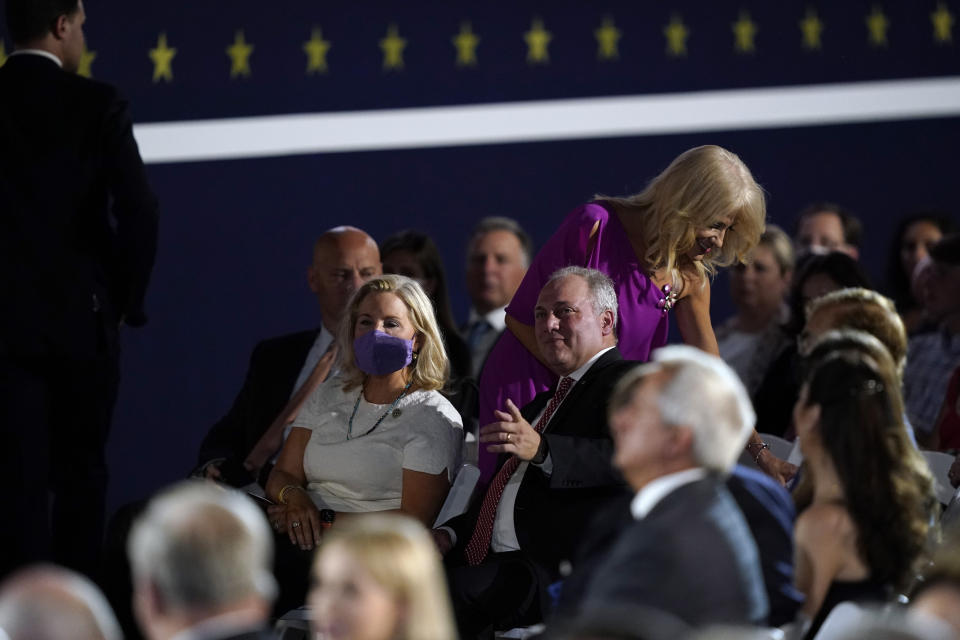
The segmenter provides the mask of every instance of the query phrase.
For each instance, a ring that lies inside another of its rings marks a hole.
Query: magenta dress
[[[667,313],[656,305],[664,295],[643,272],[626,232],[617,215],[600,204],[590,203],[577,208],[566,217],[560,227],[537,254],[507,309],[509,315],[527,325],[534,326],[534,310],[541,288],[555,271],[566,266],[586,266],[606,273],[614,282],[619,302],[618,325],[618,347],[625,359],[647,361],[652,350],[666,344],[669,325]],[[504,332],[486,360],[479,384],[480,401],[479,414],[481,426],[496,421],[492,411],[504,408],[507,397],[520,408],[531,401],[537,393],[547,390],[556,382],[557,377],[539,362],[508,329]],[[487,452],[481,444],[479,459],[481,482],[487,482],[495,469],[496,455]],[[599,226],[594,239],[592,253],[587,255],[590,231],[598,221]]]

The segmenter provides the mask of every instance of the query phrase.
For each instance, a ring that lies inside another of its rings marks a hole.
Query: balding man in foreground
[[[121,640],[123,636],[115,617],[103,595],[89,579],[72,571],[52,565],[36,565],[13,574],[0,588],[0,638],[7,640]]]
[[[134,525],[128,547],[134,584],[134,609],[141,628],[149,640],[167,640],[173,637],[209,640],[256,640],[269,638],[267,624],[276,587],[272,573],[273,537],[263,514],[246,496],[210,483],[187,481],[176,486],[151,501],[147,509]]]

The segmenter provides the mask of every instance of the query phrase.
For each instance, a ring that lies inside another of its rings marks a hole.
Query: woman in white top
[[[325,382],[310,396],[295,421],[266,486],[267,495],[279,505],[268,509],[271,523],[277,531],[286,532],[292,543],[307,551],[320,542],[323,527],[361,512],[400,511],[431,527],[447,494],[462,444],[461,416],[438,391],[447,381],[449,366],[429,299],[413,279],[395,275],[387,275],[368,281],[355,292],[339,329],[339,374]]]

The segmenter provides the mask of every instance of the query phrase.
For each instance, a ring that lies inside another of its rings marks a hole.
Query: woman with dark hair
[[[815,299],[830,292],[853,287],[873,290],[868,276],[856,260],[841,252],[832,252],[825,254],[807,254],[799,260],[789,295],[790,319],[783,329],[790,340],[789,345],[770,366],[762,382],[753,394],[759,432],[783,436],[791,433],[791,410],[798,396],[799,382],[795,372],[797,368],[797,349],[796,340],[805,326],[807,305]]]
[[[809,364],[793,416],[805,461],[805,480],[811,489],[798,492],[798,517],[795,527],[796,585],[807,597],[801,613],[812,622],[805,637],[813,638],[831,609],[840,602],[864,600],[885,601],[908,582],[924,549],[935,503],[932,479],[921,456],[909,441],[902,419],[901,402],[893,361],[884,349],[863,350],[851,347],[851,331],[828,333],[813,351],[825,354]]]
[[[437,321],[451,366],[451,376],[454,381],[470,376],[471,368],[469,348],[458,332],[451,309],[444,267],[435,243],[428,235],[414,230],[404,230],[391,235],[380,244],[380,252],[384,273],[392,273],[406,276],[418,281],[433,303]]]
[[[912,282],[918,264],[927,258],[929,247],[938,242],[945,235],[954,231],[954,224],[948,216],[938,213],[918,213],[903,219],[898,226],[889,253],[887,269],[887,283],[888,295],[893,299],[910,335],[922,329],[924,319],[922,307],[912,293]]]

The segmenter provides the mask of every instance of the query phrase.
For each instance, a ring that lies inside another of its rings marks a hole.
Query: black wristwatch
[[[336,513],[334,510],[328,509],[320,509],[320,525],[322,529],[327,529],[331,527],[335,521]]]

